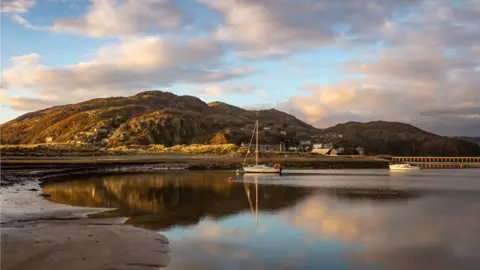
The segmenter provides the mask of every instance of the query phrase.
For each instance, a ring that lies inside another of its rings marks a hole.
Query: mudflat
[[[1,187],[1,199],[2,203],[1,216],[2,223],[1,234],[1,269],[127,269],[157,269],[168,265],[170,259],[168,241],[163,235],[150,231],[123,224],[124,219],[86,219],[86,214],[99,211],[99,209],[74,207],[52,203],[40,197],[40,188],[33,183],[23,186]]]

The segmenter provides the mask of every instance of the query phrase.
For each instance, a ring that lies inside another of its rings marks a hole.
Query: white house
[[[314,143],[312,146],[313,149],[322,149],[329,148],[327,149],[333,148],[333,143],[329,142],[331,143]]]

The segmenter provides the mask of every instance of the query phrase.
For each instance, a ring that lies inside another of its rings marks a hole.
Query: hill
[[[462,140],[474,143],[478,145],[480,145],[480,137],[468,137],[462,136],[460,137],[453,137],[456,139]]]
[[[430,133],[408,124],[396,122],[374,121],[369,123],[349,122],[331,127],[324,130],[325,133],[329,133],[342,134],[342,138],[329,138],[336,146],[353,147],[362,146],[366,154],[388,154],[402,156],[480,156],[480,146],[468,141],[440,136]]]
[[[206,103],[196,97],[188,96],[178,96],[169,92],[155,91],[147,91],[128,97],[115,97],[89,100],[81,103],[59,106],[25,114],[0,126],[2,144],[32,144],[43,143],[50,137],[54,143],[81,142],[109,147],[132,145],[162,144],[166,146],[196,143],[200,144],[249,143],[256,118],[261,124],[260,136],[262,144],[277,144],[284,141],[296,144],[301,140],[316,136],[317,140],[334,143],[336,147],[353,147],[362,146],[367,154],[378,154],[436,156],[480,156],[480,145],[462,139],[442,137],[422,130],[409,124],[380,121],[366,123],[352,122],[341,124],[322,130],[313,127],[286,113],[274,109],[264,110],[247,110],[220,102]],[[328,134],[342,134],[342,136],[328,136]]]
[[[256,111],[246,110],[220,102],[206,103],[195,97],[189,96],[178,96],[168,92],[156,91],[147,91],[128,97],[116,97],[90,100],[76,104],[58,106],[35,112],[28,113],[1,125],[1,144],[32,144],[45,142],[50,136],[54,142],[84,142],[102,144],[110,147],[135,144],[163,144],[169,146],[179,144],[202,143],[223,143],[232,142],[237,144],[249,142],[256,119],[260,121],[262,129],[260,135],[263,144],[276,144],[282,141],[311,136],[319,130],[290,115],[273,109]]]

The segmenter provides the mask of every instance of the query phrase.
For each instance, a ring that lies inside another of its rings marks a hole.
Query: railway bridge
[[[428,156],[393,156],[392,161],[396,163],[408,163],[414,165],[418,165],[422,167],[429,168],[455,168],[472,167],[476,167],[480,168],[480,156],[474,157],[450,157]]]

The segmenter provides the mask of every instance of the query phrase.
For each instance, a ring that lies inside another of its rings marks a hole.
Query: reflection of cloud
[[[353,207],[350,201],[341,201],[317,194],[296,207],[290,218],[292,223],[296,226],[307,230],[309,237],[317,237],[317,239],[338,239],[345,242],[361,244],[364,248],[362,252],[349,254],[349,258],[357,262],[378,263],[390,269],[472,269],[480,265],[480,220],[480,205],[477,201],[466,198],[432,197],[419,200],[410,200],[403,204],[396,202],[392,204],[387,202],[377,203],[356,201]]]
[[[247,247],[239,245],[227,243],[222,243],[211,241],[198,241],[185,241],[173,242],[171,243],[172,253],[172,260],[169,265],[169,269],[181,270],[186,269],[198,269],[202,270],[227,269],[234,262],[237,264],[246,264],[250,260],[255,257],[254,253]],[[182,257],[175,256],[175,254],[183,254]]]
[[[237,228],[228,229],[220,227],[219,225],[205,225],[207,226],[203,226],[199,229],[202,236],[217,237],[237,237],[246,239],[251,237],[252,232],[248,230]]]

